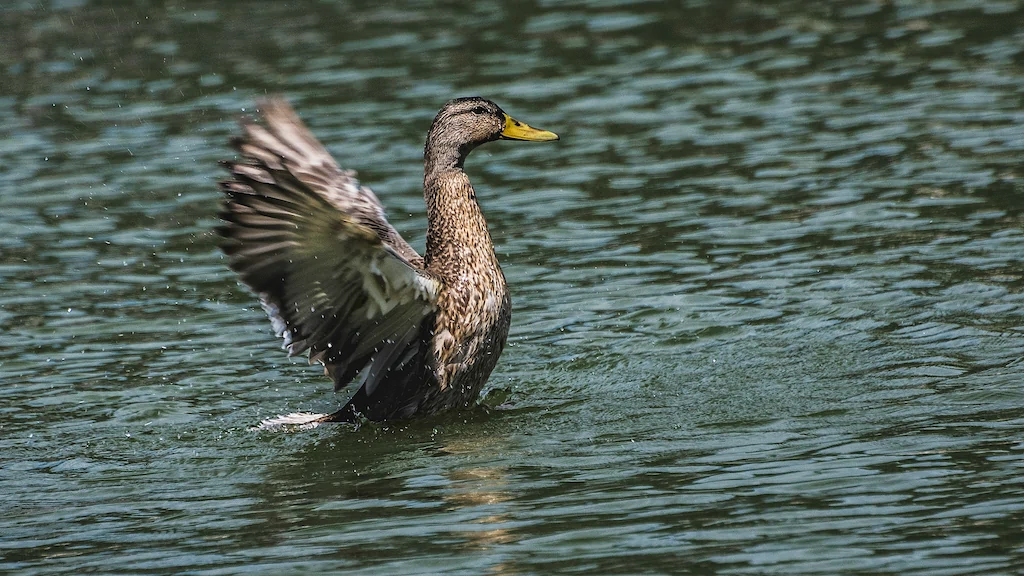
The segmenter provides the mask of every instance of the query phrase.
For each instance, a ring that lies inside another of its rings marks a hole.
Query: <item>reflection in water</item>
[[[397,550],[415,560],[418,572],[438,560],[444,566],[447,558],[472,557],[478,573],[517,574],[525,572],[516,561],[499,550],[518,543],[516,528],[521,525],[510,512],[514,498],[505,466],[494,463],[512,447],[502,435],[508,426],[500,419],[479,412],[464,424],[441,420],[421,421],[404,426],[365,424],[357,430],[347,425],[326,425],[305,433],[271,432],[250,433],[249,439],[294,445],[293,453],[267,467],[267,475],[250,486],[252,514],[264,519],[267,527],[288,527],[260,531],[259,547],[271,551],[275,561],[289,561],[300,555],[313,566],[336,568],[356,557],[376,559],[370,564],[387,571],[405,571]]]
[[[479,530],[465,530],[460,533],[466,540],[467,547],[482,551],[488,550],[497,545],[514,543],[517,539],[514,533],[507,527],[512,521],[503,504],[513,499],[508,491],[507,470],[501,466],[471,467],[453,470],[448,476],[452,484],[446,499],[454,509],[482,507],[488,514],[472,522],[481,526]],[[492,437],[480,438],[460,438],[443,442],[438,448],[439,452],[457,457],[461,456],[478,457],[500,447],[500,443]],[[502,564],[491,569],[493,573],[502,574],[519,573],[511,566]]]

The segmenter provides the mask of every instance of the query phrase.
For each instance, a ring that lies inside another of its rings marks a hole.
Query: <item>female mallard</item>
[[[263,125],[243,122],[244,135],[232,141],[245,160],[225,163],[233,178],[220,184],[227,197],[220,216],[227,224],[218,228],[231,267],[258,296],[289,356],[308,351],[310,362],[320,362],[339,390],[360,375],[360,388],[342,409],[331,414],[278,419],[277,423],[352,422],[361,414],[374,422],[436,412],[466,405],[476,398],[504,347],[510,323],[510,298],[484,218],[462,163],[479,144],[499,139],[539,141],[558,140],[556,133],[534,129],[509,117],[494,102],[474,97],[449,100],[436,116],[426,138],[424,189],[428,220],[426,254],[421,257],[387,221],[383,206],[371,190],[360,185],[353,171],[343,171],[283,99],[272,99],[262,104]]]

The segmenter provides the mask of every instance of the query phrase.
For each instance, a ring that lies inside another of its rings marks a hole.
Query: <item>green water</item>
[[[432,573],[1009,574],[1024,572],[1024,163],[1024,8],[1017,2],[580,2],[391,3],[6,1],[0,13],[0,572],[26,574]],[[238,285],[216,248],[217,179],[238,119],[265,93],[284,93],[339,160],[379,194],[398,230],[423,249],[422,143],[433,114],[451,96],[486,95],[524,122],[560,133],[562,141],[545,146],[496,142],[476,151],[467,162],[514,296],[511,341],[486,389],[501,407],[393,425],[335,426],[297,433],[249,432],[261,419],[294,411],[331,412],[345,401],[315,367],[285,357],[254,297]]]

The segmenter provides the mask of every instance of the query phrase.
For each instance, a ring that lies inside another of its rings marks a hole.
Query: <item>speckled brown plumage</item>
[[[225,163],[233,177],[221,185],[227,197],[220,217],[226,222],[218,230],[232,269],[257,294],[290,355],[308,352],[311,362],[321,362],[338,389],[358,378],[359,389],[342,409],[331,415],[316,415],[305,422],[352,421],[360,415],[379,421],[464,407],[473,402],[495,366],[505,344],[512,312],[509,292],[473,188],[462,167],[466,157],[476,146],[495,139],[555,140],[555,134],[530,128],[507,116],[496,104],[478,97],[451,100],[438,113],[428,133],[424,154],[424,190],[428,221],[426,254],[421,258],[389,224],[377,196],[357,182],[354,172],[342,170],[284,101],[276,98],[261,104],[263,124],[243,123],[243,136],[233,141],[244,161]]]

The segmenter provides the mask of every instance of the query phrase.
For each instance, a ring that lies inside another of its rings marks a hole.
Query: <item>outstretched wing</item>
[[[243,122],[244,135],[233,142],[244,161],[225,163],[233,178],[220,184],[227,197],[220,216],[226,223],[216,230],[226,239],[221,247],[230,258],[230,266],[258,296],[290,356],[309,350],[310,362],[321,361],[339,389],[371,362],[365,387],[368,394],[392,371],[401,368],[423,352],[419,343],[424,319],[434,313],[441,284],[423,271],[423,260],[387,221],[382,205],[370,189],[360,186],[352,171],[343,171],[283,99],[272,99],[261,104],[264,125]]]

